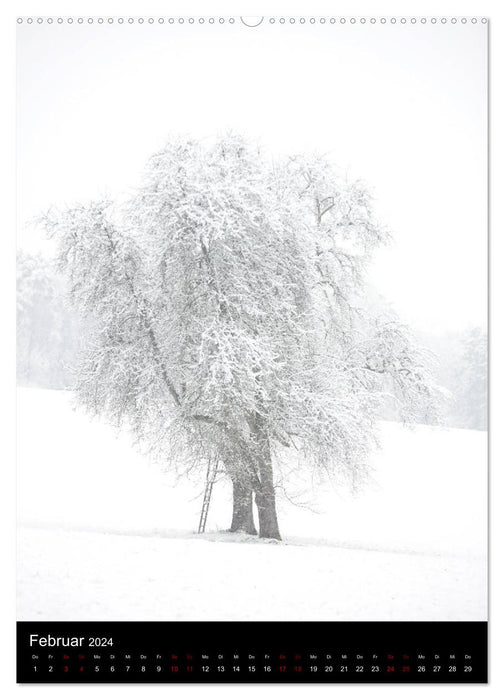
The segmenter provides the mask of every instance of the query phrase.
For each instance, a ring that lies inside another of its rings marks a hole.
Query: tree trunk
[[[237,478],[233,478],[233,512],[232,521],[230,529],[231,532],[244,532],[248,534],[256,535],[257,531],[255,527],[253,513],[253,501],[252,488],[247,484]]]
[[[255,491],[255,499],[258,510],[259,526],[259,536],[263,538],[268,538],[281,540],[277,517],[271,451],[268,436],[260,416],[256,414],[255,421],[255,437],[258,450],[258,457],[257,461],[260,484]]]
[[[269,538],[281,540],[276,511],[276,506],[271,459],[263,461],[260,468],[261,482],[261,489],[256,491],[255,498],[258,510],[259,526],[259,536],[263,538]]]

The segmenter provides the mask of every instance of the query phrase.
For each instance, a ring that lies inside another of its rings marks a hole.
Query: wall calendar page
[[[19,683],[487,683],[487,18],[478,16],[123,16],[22,16],[17,19],[17,314],[18,538],[17,679]]]

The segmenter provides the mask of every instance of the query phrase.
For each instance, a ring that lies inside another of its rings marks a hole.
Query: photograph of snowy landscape
[[[17,466],[18,482],[18,620],[219,621],[478,621],[487,620],[487,363],[486,26],[353,25],[330,22],[246,25],[238,18],[232,22],[77,23],[20,25],[18,40]]]

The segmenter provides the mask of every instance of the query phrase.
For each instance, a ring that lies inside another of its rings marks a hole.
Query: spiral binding
[[[188,24],[230,25],[237,24],[253,28],[259,26],[264,23],[285,25],[344,24],[398,25],[413,24],[433,25],[438,24],[488,24],[488,18],[484,17],[252,17],[122,17],[69,17],[17,17],[17,24],[43,24],[108,25],[157,24],[161,25]]]

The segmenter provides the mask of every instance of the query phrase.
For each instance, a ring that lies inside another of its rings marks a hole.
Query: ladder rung
[[[213,462],[209,460],[206,478],[205,492],[203,501],[198,530],[199,535],[205,531],[206,524],[209,508],[213,486],[216,476],[218,465],[218,459]]]

